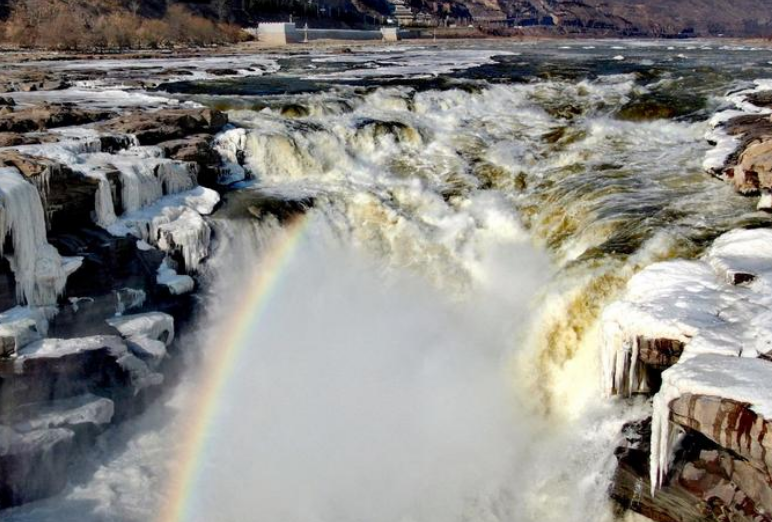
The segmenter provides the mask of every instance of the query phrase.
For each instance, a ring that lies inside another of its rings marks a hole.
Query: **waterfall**
[[[616,52],[589,65],[572,52],[564,63],[553,48],[548,60],[524,56],[505,65],[508,77],[487,78],[497,65],[490,63],[471,80],[439,78],[397,86],[333,85],[320,92],[288,93],[211,99],[253,109],[229,111],[234,126],[214,139],[225,162],[221,182],[235,184],[216,213],[206,220],[185,210],[213,212],[218,195],[199,190],[197,199],[169,208],[162,203],[174,191],[182,202],[195,173],[185,165],[167,163],[151,149],[128,151],[119,165],[124,215],[115,217],[106,203],[97,212],[97,222],[150,239],[169,254],[157,276],[176,293],[193,289],[193,279],[177,274],[175,260],[200,273],[202,318],[182,341],[190,364],[181,383],[165,401],[120,434],[131,443],[112,452],[94,478],[69,490],[59,499],[11,517],[15,521],[82,520],[84,503],[95,516],[118,512],[128,521],[152,519],[168,499],[166,490],[189,419],[201,415],[201,384],[221,361],[227,321],[240,314],[239,301],[293,227],[286,225],[303,212],[308,228],[265,303],[262,320],[244,335],[249,345],[228,376],[201,464],[203,470],[191,506],[191,520],[283,519],[289,522],[365,520],[571,522],[615,520],[607,495],[623,425],[651,414],[643,400],[605,400],[603,391],[641,391],[635,365],[636,332],[622,328],[623,308],[606,308],[638,271],[654,262],[698,255],[709,239],[746,220],[754,208],[703,173],[706,122],[693,115],[653,120],[620,117],[620,109],[646,96],[679,94],[681,75],[695,80],[694,70],[663,62],[637,67],[635,53],[658,59],[656,52],[628,49],[624,63],[610,63]],[[360,59],[356,54],[291,59],[282,64],[304,79],[340,78],[353,72],[324,69],[325,63]],[[666,433],[659,422],[661,467],[676,434]],[[372,60],[355,73],[365,75],[390,67]],[[416,51],[431,64],[433,50]],[[97,192],[108,199],[108,182]]]

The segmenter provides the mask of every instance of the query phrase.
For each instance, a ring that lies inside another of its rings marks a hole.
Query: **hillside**
[[[465,25],[470,24],[520,28],[524,31],[551,34],[585,34],[593,36],[647,36],[652,37],[725,36],[772,36],[772,0],[648,0],[644,2],[640,0],[403,0],[413,15],[400,18],[402,25]],[[235,23],[242,26],[249,26],[260,22],[292,19],[315,26],[356,27],[381,24],[394,16],[395,8],[402,0],[197,0],[185,1],[163,0],[0,0],[0,19],[9,17],[12,5],[35,6],[54,3],[64,5],[68,11],[84,13],[94,17],[129,11],[145,19],[162,19],[170,6],[184,7],[188,11],[214,21]]]

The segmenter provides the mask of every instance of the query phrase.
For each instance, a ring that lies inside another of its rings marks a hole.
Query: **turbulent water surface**
[[[251,274],[264,268],[262,258],[285,233],[276,219],[254,220],[247,210],[269,194],[300,201],[307,207],[304,235],[277,272],[277,282],[219,401],[218,415],[201,456],[202,476],[188,499],[190,520],[383,521],[600,521],[614,518],[606,497],[620,426],[641,410],[601,398],[596,332],[599,311],[637,270],[657,260],[697,255],[717,235],[736,226],[766,221],[745,199],[702,171],[708,117],[721,107],[726,93],[771,72],[766,51],[705,41],[671,44],[647,42],[537,43],[487,42],[359,48],[351,52],[229,57],[239,75],[217,81],[201,76],[178,82],[173,70],[196,65],[160,60],[142,62],[143,74],[157,79],[153,92],[126,87],[125,62],[104,62],[106,74],[55,96],[79,103],[88,100],[119,107],[198,103],[228,110],[234,127],[217,137],[218,149],[229,164],[226,180],[236,186],[212,220],[218,248],[205,267],[207,283],[200,318],[182,343],[190,357],[179,385],[141,417],[104,437],[92,460],[74,470],[70,487],[58,497],[4,513],[11,521],[152,521],[168,498],[167,485],[178,464],[177,450],[198,407],[198,380],[218,363],[221,330]],[[57,63],[51,67],[88,68],[84,63]]]

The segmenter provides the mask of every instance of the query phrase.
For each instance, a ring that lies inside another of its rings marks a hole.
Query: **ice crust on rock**
[[[50,338],[41,340],[30,344],[19,351],[16,359],[17,363],[24,362],[25,360],[39,358],[56,358],[92,350],[107,348],[113,356],[119,357],[125,354],[127,350],[125,343],[118,336],[107,336],[102,335],[88,337],[69,339],[60,339]]]
[[[211,229],[202,216],[211,214],[219,201],[219,194],[215,191],[201,186],[184,192],[163,197],[150,206],[125,214],[116,220],[107,230],[114,235],[121,236],[131,235],[168,253],[179,251],[185,262],[185,268],[189,271],[197,270],[200,263],[209,253]]]
[[[173,295],[182,295],[191,292],[195,287],[195,282],[191,276],[178,274],[176,270],[170,266],[169,260],[165,259],[158,269],[156,279],[157,283],[168,288],[169,292]]]
[[[118,330],[129,343],[133,351],[144,360],[151,360],[154,366],[161,362],[167,355],[167,347],[173,342],[175,334],[173,316],[160,312],[151,312],[149,313],[132,315],[108,320],[107,323]]]
[[[39,340],[47,335],[48,327],[48,322],[45,314],[37,308],[17,306],[0,314],[0,355],[13,353],[30,343]]]
[[[163,382],[163,376],[152,371],[145,362],[141,360],[131,353],[127,344],[118,336],[97,335],[96,336],[68,339],[61,339],[49,338],[34,342],[26,346],[19,351],[15,360],[15,365],[18,372],[23,372],[26,361],[38,359],[53,359],[75,355],[90,351],[107,349],[111,357],[115,359],[117,364],[129,373],[133,387],[137,393],[145,387],[158,385]]]
[[[13,429],[21,433],[25,433],[37,430],[59,428],[68,428],[85,424],[90,424],[101,426],[109,424],[114,416],[114,404],[112,400],[90,394],[39,405],[34,404],[20,409],[14,415],[24,419],[13,424]]]

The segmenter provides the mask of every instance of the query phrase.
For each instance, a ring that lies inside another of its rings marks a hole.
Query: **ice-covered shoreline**
[[[772,340],[772,230],[765,228],[732,230],[715,239],[700,259],[659,262],[644,268],[630,280],[619,299],[605,308],[601,321],[603,330],[601,352],[605,393],[627,397],[638,393],[654,397],[648,458],[650,502],[656,506],[658,494],[664,498],[686,492],[700,502],[717,502],[735,516],[755,516],[767,520],[772,483],[767,479],[770,466],[766,454],[772,443],[766,436],[767,425],[772,425],[771,358]],[[706,138],[713,146],[702,165],[708,173],[733,184],[738,193],[750,196],[762,195],[757,206],[760,211],[770,210],[770,187],[765,153],[772,138],[772,106],[768,104],[772,82],[758,79],[753,85],[727,95],[725,107],[712,117]],[[715,458],[722,460],[723,472],[710,467]]]

